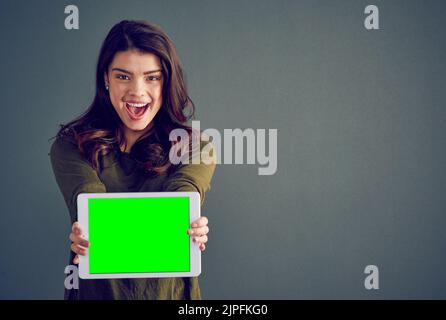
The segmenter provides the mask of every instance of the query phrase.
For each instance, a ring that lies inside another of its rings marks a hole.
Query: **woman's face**
[[[107,74],[104,75],[105,84],[109,86],[109,93],[112,104],[123,123],[126,136],[141,136],[151,128],[151,122],[161,107],[162,103],[162,90],[163,82],[160,59],[155,55],[150,53],[145,53],[135,50],[130,50],[116,53],[112,62],[109,67]]]

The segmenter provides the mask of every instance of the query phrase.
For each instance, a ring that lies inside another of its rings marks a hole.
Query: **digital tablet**
[[[83,279],[131,278],[188,277],[198,276],[201,272],[201,253],[199,247],[187,233],[192,223],[200,217],[200,194],[196,192],[131,192],[129,193],[82,193],[77,196],[78,219],[85,237],[91,243],[85,256],[79,255],[79,277]]]

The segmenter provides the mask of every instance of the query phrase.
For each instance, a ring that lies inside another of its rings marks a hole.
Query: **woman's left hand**
[[[208,221],[207,217],[203,216],[202,216],[191,224],[191,228],[188,230],[188,234],[193,237],[193,241],[199,245],[199,249],[204,252],[206,245],[204,244],[208,241],[208,237],[207,235],[209,231],[208,222]]]

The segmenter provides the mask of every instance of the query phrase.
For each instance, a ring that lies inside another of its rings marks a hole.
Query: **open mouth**
[[[129,116],[132,120],[140,120],[144,115],[149,108],[149,104],[148,103],[144,105],[143,104],[139,104],[127,103],[126,101],[125,106],[125,107]]]

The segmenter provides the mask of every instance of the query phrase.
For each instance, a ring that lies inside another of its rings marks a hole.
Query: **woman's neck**
[[[126,127],[124,128],[125,144],[121,145],[120,147],[121,151],[126,153],[130,153],[131,149],[133,146],[137,141],[151,131],[153,125],[149,124],[145,129],[141,131],[137,131],[131,130]]]

